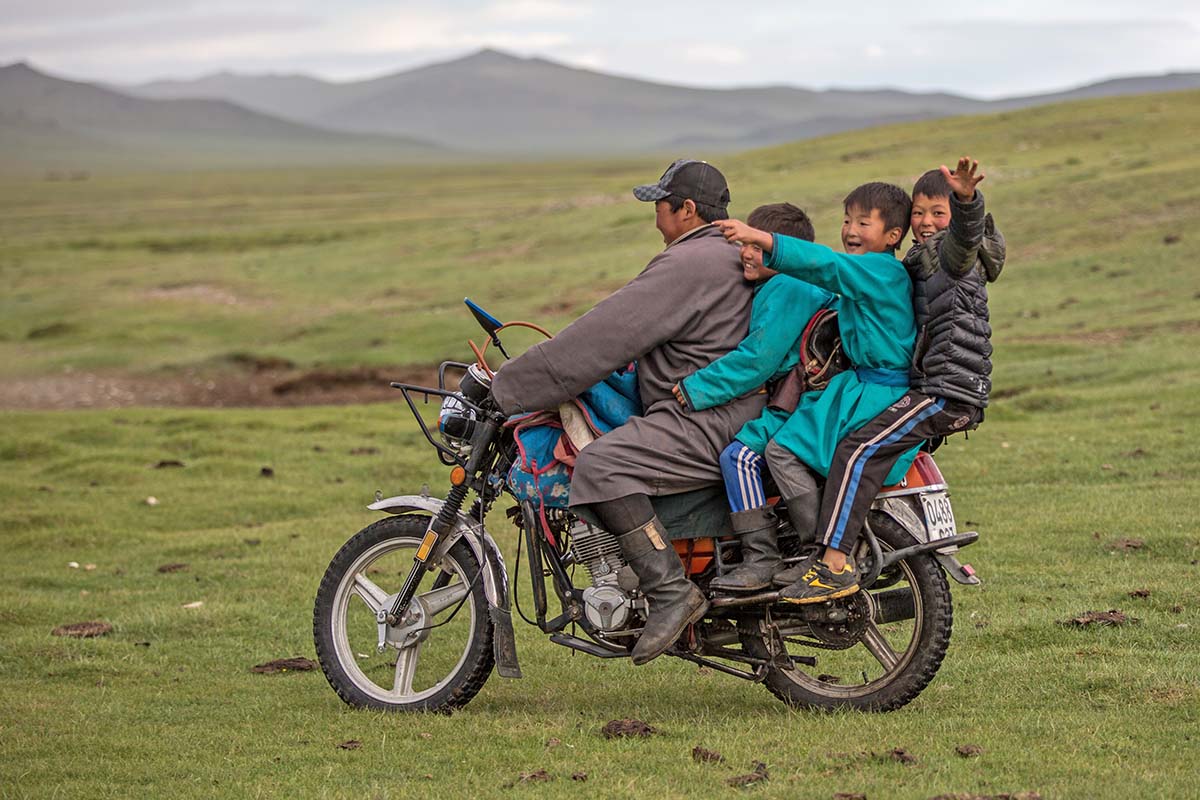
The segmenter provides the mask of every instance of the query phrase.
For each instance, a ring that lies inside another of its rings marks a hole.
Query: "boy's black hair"
[[[933,169],[923,174],[914,185],[912,192],[913,197],[922,194],[931,199],[941,197],[949,198],[952,193],[952,189],[945,176],[940,169]]]
[[[867,211],[878,210],[885,224],[885,231],[897,228],[901,230],[900,242],[907,235],[911,214],[912,202],[908,194],[901,187],[881,182],[872,182],[861,185],[849,193],[843,201],[845,210],[856,209]]]
[[[693,199],[698,215],[704,222],[708,223],[729,218],[727,209],[709,205],[697,202]],[[686,198],[675,195],[669,195],[662,199],[668,202],[670,208],[673,213],[678,211],[684,204],[686,200],[691,198]]]
[[[772,233],[776,233],[811,242],[815,240],[815,233],[811,220],[803,210],[789,203],[778,203],[759,206],[750,213],[746,220],[750,227]]]

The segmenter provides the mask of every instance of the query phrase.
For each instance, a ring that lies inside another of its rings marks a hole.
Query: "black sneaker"
[[[859,590],[858,575],[854,563],[848,560],[842,572],[835,573],[822,561],[816,561],[800,580],[780,591],[779,601],[797,604],[805,604],[822,602],[851,595]]]
[[[777,588],[787,587],[803,578],[819,559],[821,552],[817,551],[808,555],[779,572],[773,578],[773,585]]]

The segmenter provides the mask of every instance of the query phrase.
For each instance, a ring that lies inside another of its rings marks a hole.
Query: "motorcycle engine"
[[[571,550],[576,562],[583,565],[591,576],[592,585],[583,590],[584,610],[589,621],[600,630],[611,631],[623,628],[629,619],[633,604],[628,592],[636,582],[636,578],[623,559],[618,542],[612,533],[576,518],[569,529]]]

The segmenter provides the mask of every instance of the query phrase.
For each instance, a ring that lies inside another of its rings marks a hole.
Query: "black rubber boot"
[[[649,613],[645,626],[632,651],[633,665],[645,664],[665,652],[679,637],[688,625],[702,619],[709,605],[701,590],[685,576],[682,564],[657,516],[644,525],[617,537],[623,556],[639,578],[639,588],[649,601]]]
[[[789,519],[802,544],[816,543],[816,531],[819,497],[807,496],[797,498],[785,499]],[[811,568],[823,550],[818,548],[808,557],[790,567],[775,574],[773,578],[773,584],[778,587],[786,587],[800,580]]]
[[[771,587],[773,575],[783,567],[777,541],[777,517],[769,506],[759,508],[730,513],[734,534],[738,537],[742,556],[742,563],[728,573],[713,579],[709,585],[714,591],[729,592],[754,592]]]

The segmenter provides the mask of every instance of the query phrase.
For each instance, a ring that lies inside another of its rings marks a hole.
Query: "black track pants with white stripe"
[[[983,412],[980,408],[910,391],[865,426],[842,440],[837,447],[822,497],[817,532],[823,544],[852,555],[872,503],[888,473],[901,455],[927,439],[968,430],[978,424]]]

